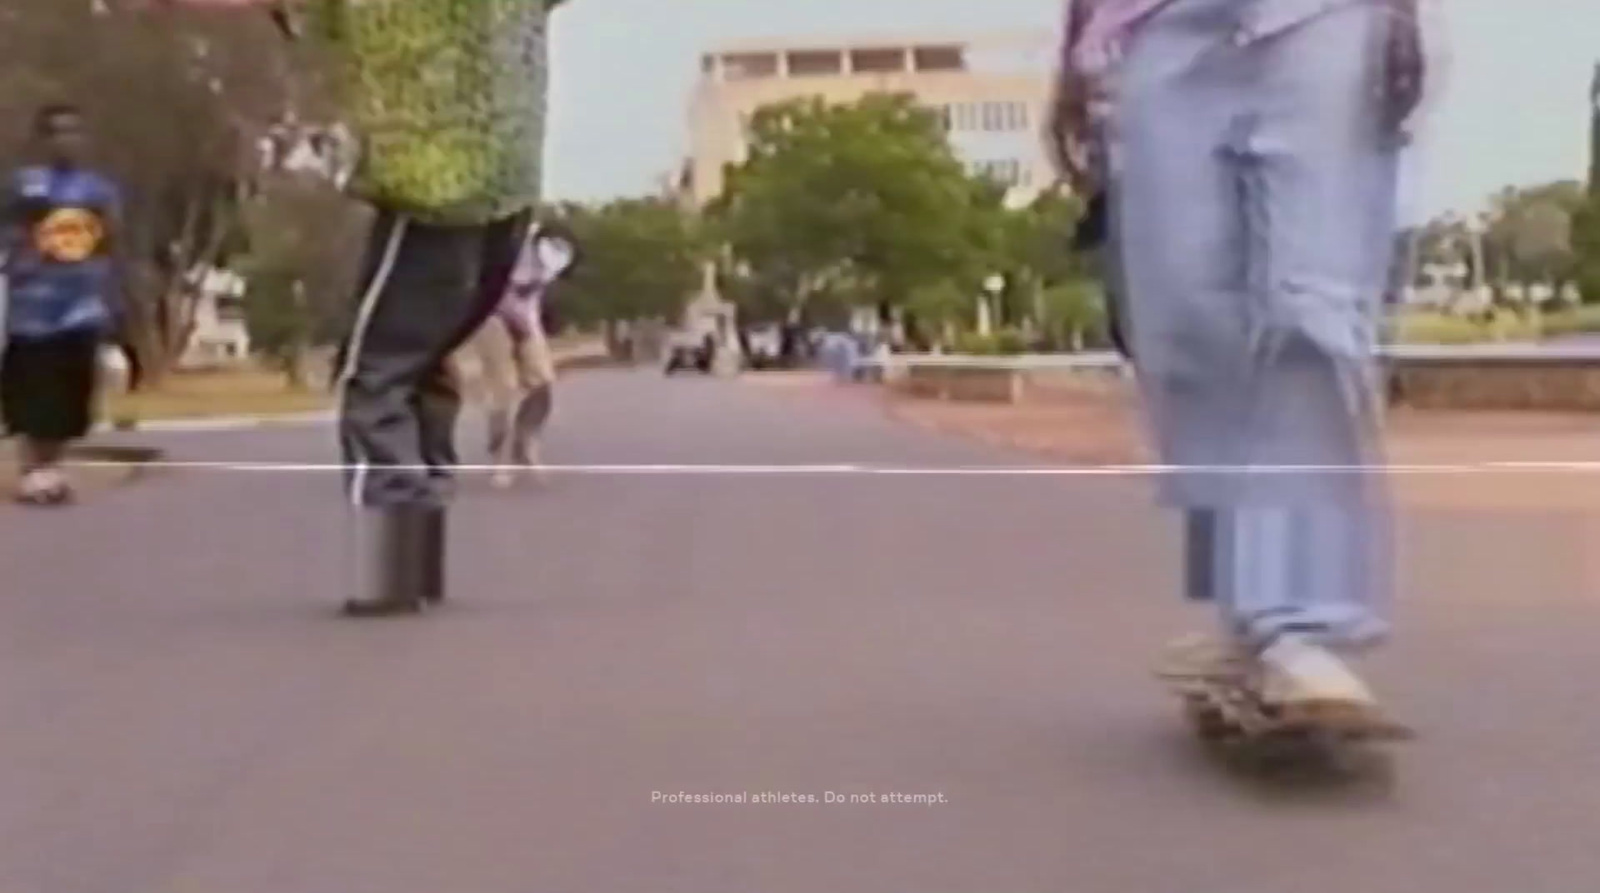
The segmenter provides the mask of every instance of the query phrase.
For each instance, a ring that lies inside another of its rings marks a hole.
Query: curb
[[[150,432],[187,432],[249,430],[272,427],[293,427],[325,424],[334,422],[335,414],[329,410],[316,412],[260,416],[232,416],[186,419],[173,419],[142,421],[135,421],[131,424],[102,423],[94,427],[95,434],[108,434]]]
[[[129,425],[107,422],[98,423],[92,431],[96,434],[151,432],[159,433],[212,432],[253,430],[275,427],[295,427],[331,424],[337,419],[334,410],[268,415],[245,415],[181,419],[166,419],[145,421],[135,420]],[[556,359],[557,368],[575,371],[607,367],[615,363],[607,354],[579,353]]]

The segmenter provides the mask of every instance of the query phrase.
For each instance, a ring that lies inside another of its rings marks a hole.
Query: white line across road
[[[1495,461],[1474,463],[1347,466],[1180,466],[1149,464],[1008,467],[1004,466],[903,466],[845,463],[839,464],[750,465],[728,464],[595,464],[534,466],[536,470],[558,474],[597,476],[921,476],[944,477],[1019,477],[1142,476],[1179,474],[1360,474],[1419,475],[1600,473],[1600,462]],[[258,473],[345,473],[354,467],[341,463],[248,462],[236,461],[132,461],[80,460],[69,463],[78,468],[116,468],[129,467]],[[457,472],[489,472],[503,470],[506,465],[455,465]],[[389,470],[423,472],[431,470],[423,466],[385,466]]]

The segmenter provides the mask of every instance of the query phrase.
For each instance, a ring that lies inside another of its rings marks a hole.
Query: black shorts
[[[0,359],[0,418],[7,433],[45,442],[69,441],[85,436],[91,427],[101,338],[93,331],[41,338],[10,338]]]

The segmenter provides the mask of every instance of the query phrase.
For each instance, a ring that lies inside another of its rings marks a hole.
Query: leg
[[[511,484],[511,467],[515,448],[515,430],[514,417],[518,391],[516,379],[514,344],[509,330],[501,319],[491,317],[474,336],[473,343],[480,365],[483,388],[488,409],[490,458],[496,468],[493,479],[495,486],[503,488]]]
[[[515,422],[515,446],[517,451],[513,459],[522,468],[532,468],[541,463],[539,446],[543,431],[553,407],[553,385],[543,384],[531,388],[520,402]]]
[[[1240,108],[1231,80],[1217,68],[1217,46],[1226,44],[1232,3],[1227,0],[1177,0],[1142,25],[1118,75],[1119,106],[1107,129],[1108,153],[1115,184],[1109,193],[1107,263],[1120,297],[1119,323],[1133,359],[1153,439],[1162,463],[1180,469],[1159,482],[1163,501],[1185,510],[1227,505],[1237,498],[1241,475],[1219,472],[1245,463],[1249,437],[1241,428],[1248,405],[1241,395],[1246,380],[1247,244],[1238,173],[1229,152]]]
[[[1382,291],[1371,275],[1387,266],[1373,256],[1391,245],[1383,210],[1394,198],[1382,150],[1363,113],[1372,65],[1373,10],[1360,4],[1279,29],[1241,47],[1231,43],[1243,6],[1218,0],[1180,0],[1150,21],[1128,60],[1124,83],[1118,212],[1135,354],[1152,407],[1158,444],[1173,465],[1216,464],[1238,469],[1316,465],[1353,466],[1364,462],[1369,409],[1362,372],[1370,352],[1362,301]],[[1358,474],[1197,474],[1174,477],[1166,494],[1184,506],[1215,506],[1211,550],[1202,549],[1203,531],[1191,529],[1191,578],[1213,578],[1213,593],[1230,631],[1261,648],[1292,631],[1322,640],[1369,639],[1381,634],[1365,572],[1380,569],[1372,547],[1374,501]],[[1360,694],[1359,680],[1325,671],[1321,680],[1347,683],[1341,695]],[[1215,575],[1204,574],[1200,559],[1208,550],[1216,560]],[[1363,574],[1335,573],[1356,566]]]
[[[339,374],[341,440],[347,465],[352,468],[352,502],[377,508],[443,502],[428,473],[427,452],[439,446],[426,441],[418,412],[421,394],[437,373],[438,365],[449,350],[448,334],[472,313],[473,293],[461,285],[476,276],[480,229],[427,227],[387,213],[375,224],[362,296]]]
[[[515,368],[518,398],[513,424],[515,440],[512,462],[526,469],[534,464],[535,443],[549,415],[555,374],[554,360],[540,325],[535,324],[527,337],[515,345]]]
[[[459,344],[481,325],[502,292],[514,256],[515,234],[526,228],[525,216],[482,227],[436,227],[420,225],[392,215],[383,215],[374,229],[363,294],[341,368],[341,436],[348,463],[353,467],[352,498],[359,505],[442,504],[444,495],[438,481],[449,469],[428,461],[454,458],[454,446],[446,425],[434,423],[455,418],[460,398],[442,367]],[[420,409],[426,404],[430,422],[422,421]]]
[[[1338,467],[1340,472],[1262,476],[1256,489],[1274,508],[1246,508],[1239,516],[1237,619],[1255,641],[1266,642],[1290,632],[1325,647],[1360,647],[1380,639],[1386,631],[1381,611],[1389,577],[1386,549],[1388,520],[1380,478],[1366,473],[1378,457],[1375,444],[1382,403],[1378,395],[1377,325],[1394,249],[1396,142],[1383,132],[1375,96],[1386,20],[1375,4],[1356,4],[1263,39],[1255,49],[1260,66],[1263,113],[1243,144],[1246,188],[1253,236],[1252,403],[1253,462],[1263,466]]]
[[[434,392],[431,402],[437,421],[434,427],[440,432],[436,454],[448,460],[447,464],[433,466],[436,477],[448,479],[451,470],[459,464],[454,444],[454,431],[460,413],[462,382],[449,358],[476,334],[495,327],[493,313],[507,290],[514,267],[532,222],[532,212],[525,212],[488,226],[479,249],[480,260],[475,302],[472,315],[450,335],[450,350],[441,361],[440,385]]]
[[[462,337],[482,320],[484,300],[476,284],[484,277],[485,244],[501,227],[426,227],[386,213],[376,223],[363,277],[363,292],[340,369],[340,438],[350,475],[352,504],[376,513],[357,512],[357,526],[372,528],[357,539],[361,552],[355,598],[345,606],[348,613],[365,616],[411,612],[431,597],[425,582],[431,551],[443,548],[437,537],[425,545],[421,531],[435,529],[423,519],[445,507],[448,464],[454,462],[450,426],[459,400],[441,380],[441,368]]]
[[[1217,554],[1217,512],[1207,509],[1191,509],[1184,514],[1186,595],[1190,600],[1198,602],[1211,602],[1216,600],[1218,567]]]
[[[69,444],[87,435],[93,423],[100,341],[96,332],[67,332],[45,338],[12,340],[7,349],[0,372],[0,406],[4,407],[6,429],[17,435],[22,444],[23,481],[20,496],[28,502],[57,503],[70,499],[71,487],[60,467]]]
[[[424,459],[431,477],[448,490],[455,469],[460,465],[455,445],[454,435],[461,408],[460,386],[449,362],[440,364],[424,381],[416,396],[414,410],[419,421]]]

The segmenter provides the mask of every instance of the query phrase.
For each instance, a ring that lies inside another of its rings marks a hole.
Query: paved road
[[[1356,788],[1287,791],[1228,777],[1198,754],[1146,672],[1152,650],[1197,619],[1174,599],[1173,541],[1136,481],[1008,477],[564,476],[543,493],[498,494],[469,482],[453,530],[457,604],[427,620],[352,624],[335,619],[342,534],[335,482],[325,474],[190,471],[112,493],[71,514],[0,513],[0,884],[5,893],[890,893],[1416,893],[1581,893],[1600,876],[1600,703],[1594,693],[1600,603],[1582,588],[1583,527],[1564,515],[1429,516],[1410,526],[1404,648],[1374,665],[1376,680],[1428,736],[1402,757],[1400,788],[1388,799]],[[1019,459],[896,427],[862,404],[720,382],[605,371],[573,379],[564,393],[554,460],[592,463],[892,463],[1005,466]],[[178,457],[217,460],[327,461],[326,431],[162,435]],[[943,794],[944,804],[653,805],[655,791]]]

